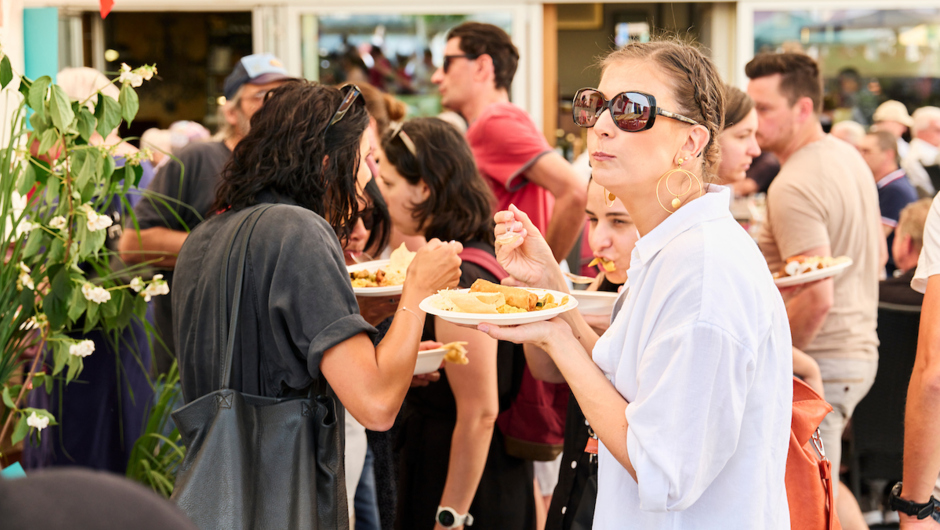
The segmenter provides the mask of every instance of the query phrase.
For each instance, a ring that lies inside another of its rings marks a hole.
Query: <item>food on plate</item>
[[[349,273],[353,288],[372,287],[385,287],[402,285],[405,280],[407,269],[416,254],[410,251],[403,244],[391,253],[389,263],[385,266],[374,271],[364,270]]]
[[[589,264],[589,266],[594,266],[600,264],[603,269],[609,272],[616,270],[616,266],[614,262],[601,257],[595,257]]]
[[[785,265],[772,276],[776,279],[798,276],[806,273],[831,267],[848,261],[849,257],[840,257],[836,258],[827,256],[806,256],[798,255],[787,259]]]
[[[466,355],[467,351],[465,347],[468,343],[464,341],[458,341],[449,343],[443,345],[442,348],[447,350],[443,358],[444,361],[461,365],[465,365],[469,363],[469,361]]]
[[[482,280],[477,280],[469,291],[442,290],[429,302],[436,308],[445,311],[479,314],[493,314],[524,313],[555,308],[568,303],[568,296],[564,296],[559,302],[550,292],[540,297],[536,294],[524,289],[503,286]]]
[[[536,294],[524,289],[500,285],[481,279],[477,279],[471,286],[470,293],[502,293],[505,297],[505,303],[513,307],[527,311],[534,311],[539,300]]]
[[[515,232],[509,231],[502,234],[496,238],[496,242],[502,245],[506,245],[510,244],[521,236]]]
[[[438,292],[437,304],[438,308],[443,310],[466,313],[495,314],[499,313],[498,309],[506,304],[505,297],[502,293],[473,293],[448,290],[443,290]]]

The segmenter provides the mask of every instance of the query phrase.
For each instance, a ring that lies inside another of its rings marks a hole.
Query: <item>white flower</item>
[[[36,412],[32,412],[26,421],[27,425],[40,431],[46,428],[49,424],[50,419],[46,416],[41,416],[36,414]]]
[[[85,213],[87,219],[86,226],[89,231],[92,232],[110,227],[114,223],[109,215],[100,215],[88,204],[86,204],[81,207]]]
[[[110,227],[114,223],[110,216],[104,215],[100,215],[95,219],[94,223],[86,223],[88,230],[92,232]]]
[[[17,284],[17,290],[21,291],[25,288],[31,290],[35,290],[34,282],[30,275],[31,269],[21,261],[19,264],[21,271],[18,277]]]
[[[169,288],[167,282],[161,279],[158,279],[157,276],[163,276],[161,275],[155,275],[153,282],[147,286],[141,294],[148,303],[153,296],[165,295],[169,293]]]
[[[28,196],[21,196],[15,189],[12,193],[12,209],[14,217],[19,217],[27,206],[28,202]]]
[[[110,293],[104,288],[95,286],[90,283],[85,283],[81,289],[84,296],[87,300],[100,304],[106,302],[111,299]]]
[[[152,79],[153,75],[157,74],[157,69],[155,65],[145,65],[135,70],[143,79],[148,81]]]
[[[38,322],[35,317],[31,317],[22,323],[19,329],[22,331],[27,331],[35,328],[38,326]]]
[[[130,67],[126,63],[122,63],[120,73],[119,82],[130,85],[135,88],[141,86],[144,78],[136,71],[131,71]]]
[[[152,279],[155,281],[158,281],[163,279],[165,277],[161,274],[155,274]]]
[[[93,341],[89,340],[83,340],[69,346],[69,354],[72,355],[84,358],[92,354],[95,349],[95,345]]]
[[[57,230],[62,230],[67,226],[67,222],[64,216],[56,216],[50,220],[49,224],[50,228]]]
[[[16,220],[21,218],[28,204],[28,196],[21,196],[18,192],[14,190],[11,195],[10,213],[4,223],[4,227],[3,240],[8,241],[13,233],[12,225]],[[24,225],[26,222],[24,218],[17,224],[16,235],[17,239],[24,233],[28,231]],[[0,199],[0,209],[3,205],[3,201]],[[32,229],[31,224],[28,229]]]
[[[132,279],[129,285],[131,289],[138,293],[144,288],[144,284],[141,277],[136,277]]]
[[[28,221],[24,219],[21,219],[16,228],[16,238],[19,239],[22,235],[38,228],[42,225]]]

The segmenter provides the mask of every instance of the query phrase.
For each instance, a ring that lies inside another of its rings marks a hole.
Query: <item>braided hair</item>
[[[673,81],[674,93],[678,108],[674,110],[698,122],[708,130],[709,139],[702,153],[702,177],[705,182],[717,182],[717,172],[720,162],[720,147],[717,140],[723,125],[725,103],[722,88],[723,84],[714,64],[693,44],[674,39],[664,39],[647,42],[630,42],[623,47],[612,52],[599,62],[602,70],[626,60],[653,61]]]

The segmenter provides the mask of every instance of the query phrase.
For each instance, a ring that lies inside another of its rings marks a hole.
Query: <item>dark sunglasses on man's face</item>
[[[480,55],[468,54],[456,54],[454,55],[444,55],[443,60],[442,68],[444,73],[448,73],[452,61],[456,59],[463,58],[470,60],[476,60]]]
[[[332,116],[330,121],[324,131],[324,136],[329,127],[342,120],[354,103],[357,103],[361,106],[365,106],[365,102],[361,95],[361,90],[356,85],[350,84],[339,88],[345,95],[339,106]]]
[[[667,111],[657,107],[655,97],[651,95],[639,92],[623,92],[616,95],[608,101],[598,90],[590,88],[581,88],[573,98],[572,113],[574,123],[583,128],[590,128],[594,126],[605,109],[609,109],[613,121],[619,129],[628,132],[638,132],[650,129],[654,124],[657,115],[676,120],[693,125],[699,125],[696,121],[684,116]]]

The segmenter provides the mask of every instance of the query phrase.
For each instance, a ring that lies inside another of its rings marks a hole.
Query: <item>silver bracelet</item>
[[[404,306],[401,306],[396,312],[406,311],[410,313],[416,317],[420,321],[424,320],[419,316],[419,315],[412,310]]]

